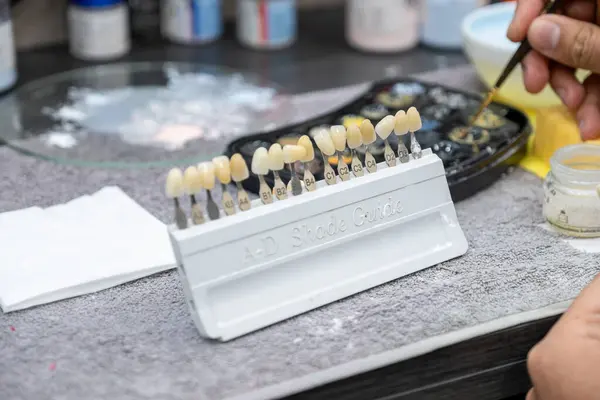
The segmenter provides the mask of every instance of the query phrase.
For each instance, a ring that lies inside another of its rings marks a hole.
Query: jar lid
[[[93,8],[101,8],[108,7],[121,4],[125,1],[122,0],[71,0],[71,4],[82,7]]]

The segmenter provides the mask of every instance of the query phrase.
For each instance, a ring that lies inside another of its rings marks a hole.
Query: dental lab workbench
[[[456,204],[457,217],[470,245],[467,254],[460,257],[225,343],[201,338],[192,320],[175,270],[94,294],[0,316],[0,398],[10,400],[56,398],[71,400],[86,398],[209,400],[240,399],[460,399],[471,398],[499,400],[528,390],[525,360],[528,349],[536,343],[600,267],[597,255],[581,253],[538,226],[543,222],[541,213],[542,185],[538,178],[517,169],[483,192]],[[397,58],[366,56],[339,49],[341,38],[331,38],[340,53],[321,59],[316,43],[300,42],[298,49],[267,55],[216,47],[186,58],[186,50],[175,46],[155,54],[149,49],[131,57],[141,59],[155,57],[227,64],[231,67],[269,65],[267,76],[294,92],[333,88],[380,77],[391,64],[405,76],[436,67],[436,55],[424,49]],[[0,148],[0,212],[37,205],[42,207],[66,201],[114,184],[167,224],[172,217],[161,189],[164,169],[126,170],[119,171],[62,166],[24,156],[7,148]],[[470,66],[417,75],[424,79],[471,91],[481,90]],[[21,57],[25,78],[34,79],[44,74],[35,67],[52,52],[39,51]],[[324,74],[325,67],[346,64],[345,74]],[[465,62],[461,55],[447,56],[457,65]],[[69,69],[78,65],[66,60],[61,68]]]

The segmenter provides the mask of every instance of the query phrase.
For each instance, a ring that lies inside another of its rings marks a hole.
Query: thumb
[[[550,59],[571,67],[585,69],[595,73],[600,73],[600,26],[559,15],[544,15],[535,19],[528,30],[528,38],[533,48]]]

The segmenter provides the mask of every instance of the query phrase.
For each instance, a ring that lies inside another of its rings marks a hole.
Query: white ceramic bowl
[[[510,58],[518,47],[517,43],[507,40],[506,33],[515,11],[516,2],[505,2],[482,7],[472,12],[463,20],[462,27],[463,42],[465,53],[474,66],[481,80],[486,83],[488,87],[492,87]],[[532,95],[525,90],[521,68],[517,66],[498,93],[499,99],[518,107],[527,109],[545,107],[560,104],[560,101],[549,86],[537,95]],[[581,70],[577,75],[581,80],[587,74]]]

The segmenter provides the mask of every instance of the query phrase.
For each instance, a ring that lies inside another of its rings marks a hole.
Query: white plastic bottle
[[[130,51],[131,44],[128,6],[123,0],[71,0],[68,10],[70,53],[77,58],[90,61],[105,61],[122,57]]]
[[[466,16],[477,8],[489,3],[489,1],[483,0],[423,0],[422,14],[421,41],[426,45],[443,49],[458,49],[462,48],[462,40],[461,27],[462,21]]]
[[[161,30],[164,37],[173,42],[182,44],[193,45],[205,44],[213,42],[220,38],[223,32],[222,5],[220,0],[163,0],[161,6]]]
[[[0,0],[0,93],[1,93],[10,89],[15,85],[17,77],[15,54],[15,49],[12,25],[10,15],[10,0]]]
[[[360,50],[369,52],[384,53],[399,52],[409,50],[418,45],[419,37],[419,0],[348,0],[346,14],[346,37],[350,45]]]

